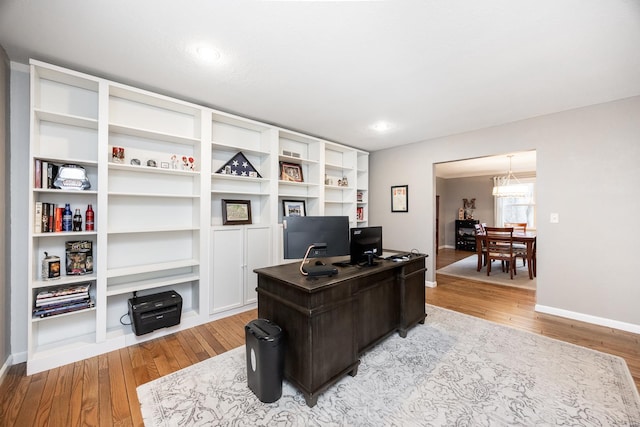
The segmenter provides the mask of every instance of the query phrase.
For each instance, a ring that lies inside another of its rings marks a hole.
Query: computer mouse
[[[316,264],[314,265],[321,266],[325,265],[322,261],[318,260],[314,263]]]

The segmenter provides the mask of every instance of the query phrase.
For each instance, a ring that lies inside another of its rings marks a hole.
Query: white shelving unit
[[[95,303],[98,297],[96,266],[94,263],[94,274],[79,276],[69,276],[65,274],[65,245],[66,241],[88,240],[97,248],[99,237],[97,231],[71,232],[35,232],[35,206],[37,202],[54,204],[62,208],[68,202],[72,210],[79,209],[84,213],[89,203],[97,210],[98,201],[99,173],[99,80],[79,73],[62,71],[56,67],[44,68],[33,67],[31,77],[31,136],[29,174],[31,193],[29,199],[29,209],[31,222],[28,239],[29,258],[28,263],[28,349],[29,371],[47,369],[41,360],[52,356],[55,364],[68,363],[87,354],[91,345],[96,343],[97,331],[97,311],[95,307],[43,318],[32,316],[37,292],[86,283],[90,283],[90,298]],[[64,190],[48,188],[45,177],[36,185],[36,161],[59,165],[71,163],[84,167],[92,186],[89,191]],[[41,261],[46,253],[60,257],[61,277],[56,280],[42,280]]]
[[[357,220],[357,207],[367,208],[368,153],[349,147],[34,60],[31,64],[31,135],[29,175],[33,181],[28,201],[33,221],[37,201],[80,209],[83,214],[90,203],[95,213],[95,231],[64,232],[29,232],[29,278],[27,370],[30,374],[154,338],[256,306],[256,276],[253,269],[281,262],[282,200],[304,200],[307,215],[348,215],[352,226],[366,225],[366,220]],[[145,295],[172,289],[184,297],[181,324],[137,337],[122,319],[128,311],[127,302],[134,294]],[[37,293],[41,290],[89,282],[91,299],[96,305],[83,310],[42,318],[31,317]],[[41,262],[45,252],[60,256],[63,266],[65,241],[89,240],[93,247],[93,274],[63,277],[54,281],[41,279]],[[84,167],[92,188],[82,191],[38,188],[34,181],[36,160],[56,164],[75,164]],[[223,225],[222,200],[247,200],[251,207],[251,224]],[[239,152],[258,174],[218,173]],[[282,179],[280,162],[298,165],[303,177],[299,182]],[[349,185],[325,184],[325,176],[347,179]],[[113,147],[124,149],[124,161],[112,157]],[[356,201],[359,193],[365,194],[364,201]]]
[[[357,168],[356,172],[357,176],[356,187],[356,202],[357,206],[356,211],[356,221],[359,227],[364,227],[368,226],[368,220],[369,216],[368,207],[368,198],[369,194],[368,190],[369,176],[369,153],[358,150],[356,154],[357,158]]]

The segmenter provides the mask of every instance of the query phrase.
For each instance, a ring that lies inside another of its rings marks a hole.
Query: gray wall
[[[494,221],[494,202],[492,194],[493,183],[492,176],[482,176],[478,177],[453,178],[447,179],[438,178],[436,181],[436,194],[440,196],[440,247],[455,248],[455,220],[458,219],[458,209],[463,207],[463,199],[476,199],[476,208],[473,215],[475,219],[492,226]]]
[[[537,309],[545,311],[640,332],[640,283],[636,264],[633,260],[638,244],[624,229],[610,229],[618,224],[633,223],[632,215],[640,211],[638,188],[640,180],[640,145],[637,140],[640,133],[640,96],[625,99],[466,133],[375,152],[370,155],[370,222],[384,226],[385,246],[397,248],[418,248],[428,253],[428,280],[435,281],[434,266],[434,221],[435,197],[434,163],[535,149],[537,153],[537,212],[538,252]],[[389,186],[409,184],[409,213],[390,213]],[[550,213],[559,213],[560,223],[549,223]]]
[[[11,350],[14,363],[26,361],[27,353],[27,328],[28,308],[26,307],[27,295],[26,277],[28,253],[28,240],[24,238],[13,238],[10,243],[11,261],[11,274],[10,278],[11,288]],[[11,140],[11,154],[10,161],[12,165],[29,165],[29,90],[30,84],[29,67],[23,64],[11,62],[11,86],[10,103],[11,119],[10,124]],[[25,178],[24,169],[17,167],[10,170],[11,189],[10,193],[11,203],[11,228],[13,236],[29,236],[29,213],[25,211],[28,204],[30,183]]]
[[[4,366],[10,355],[10,339],[11,313],[9,299],[11,294],[9,277],[10,273],[10,262],[7,251],[10,233],[10,224],[7,220],[7,215],[9,203],[9,148],[9,87],[10,75],[9,60],[4,50],[0,45],[0,149],[2,164],[2,173],[0,173],[0,197],[2,201],[0,208],[0,225],[4,228],[0,237],[0,308],[2,312],[0,316],[0,367]]]

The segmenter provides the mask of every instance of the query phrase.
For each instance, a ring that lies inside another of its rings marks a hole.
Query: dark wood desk
[[[371,267],[338,267],[339,273],[335,276],[309,279],[299,273],[299,262],[253,270],[258,274],[258,317],[271,320],[282,328],[286,336],[284,377],[302,392],[308,405],[313,407],[317,402],[318,395],[346,374],[356,375],[359,363],[359,355],[396,331],[404,338],[411,327],[425,321],[425,255],[414,255],[409,260],[398,262],[378,259],[378,265]],[[338,259],[328,259],[327,262],[334,262]]]
[[[521,243],[526,245],[527,259],[527,263],[529,278],[532,280],[535,274],[535,264],[533,260],[533,247],[536,240],[536,233],[528,231],[526,232],[521,232],[513,231],[513,243]],[[487,236],[483,234],[476,234],[476,250],[478,257],[478,264],[477,271],[480,271],[482,267],[482,258],[483,260],[482,248],[486,246],[482,240]]]

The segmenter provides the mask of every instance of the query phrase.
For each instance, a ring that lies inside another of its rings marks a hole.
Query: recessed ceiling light
[[[216,49],[208,45],[201,44],[194,47],[193,52],[194,56],[202,62],[211,63],[218,61],[221,57],[220,52]]]
[[[382,121],[376,123],[371,126],[372,129],[378,132],[385,132],[393,128],[393,127],[390,123]]]

